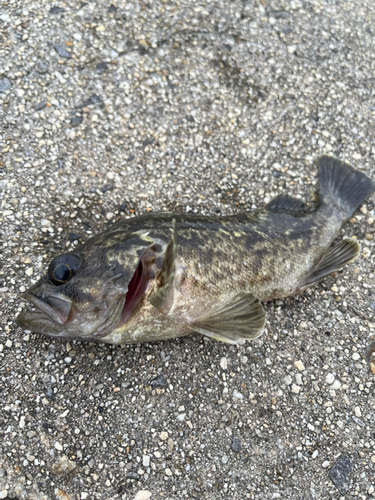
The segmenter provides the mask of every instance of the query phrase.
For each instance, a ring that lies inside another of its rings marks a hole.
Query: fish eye
[[[48,269],[48,276],[50,281],[54,284],[58,286],[66,283],[75,275],[80,263],[79,259],[73,255],[65,254],[67,255],[61,255],[55,258],[51,263]]]

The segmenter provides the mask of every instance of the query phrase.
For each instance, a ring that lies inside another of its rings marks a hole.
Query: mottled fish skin
[[[172,216],[177,220],[178,246],[177,270],[175,283],[176,295],[173,312],[161,319],[160,313],[146,301],[156,290],[150,287],[144,299],[139,316],[135,315],[130,323],[119,328],[107,337],[113,343],[122,343],[119,339],[127,337],[126,343],[140,342],[181,336],[182,317],[186,318],[185,323],[191,323],[216,303],[229,298],[239,291],[250,291],[262,301],[285,297],[298,291],[298,285],[308,269],[312,268],[321,255],[340,230],[341,222],[334,210],[327,207],[327,209],[300,217],[284,214],[276,214],[259,211],[219,218],[202,216],[186,215],[156,214],[145,216],[141,224],[147,221],[150,236],[168,243]],[[139,322],[142,314],[142,326]],[[187,328],[186,334],[191,333]]]
[[[64,284],[56,286],[47,274],[24,295],[36,306],[37,311],[25,312],[18,317],[19,324],[27,329],[53,336],[120,344],[159,340],[200,332],[223,341],[235,343],[258,336],[264,328],[265,314],[260,303],[277,298],[282,298],[302,290],[327,274],[354,260],[359,254],[359,245],[349,239],[330,249],[344,222],[362,201],[375,190],[373,181],[348,165],[330,157],[320,157],[321,187],[320,201],[315,211],[305,211],[298,200],[281,196],[262,209],[221,218],[198,215],[161,213],[145,215],[120,221],[73,251],[80,265],[75,275]],[[61,324],[55,322],[56,303],[60,304],[62,299],[66,311]],[[230,332],[232,326],[242,331],[237,335]],[[352,194],[351,181],[360,187]],[[215,323],[215,313],[221,320]],[[220,332],[220,321],[224,326]]]

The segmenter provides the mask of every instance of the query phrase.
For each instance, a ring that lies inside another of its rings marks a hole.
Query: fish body
[[[150,214],[121,221],[76,249],[53,260],[46,275],[23,296],[36,308],[18,315],[18,322],[24,328],[52,336],[121,344],[167,339],[196,332],[223,341],[235,344],[259,336],[264,328],[266,316],[261,303],[297,293],[356,259],[361,248],[355,240],[345,239],[331,247],[343,224],[363,201],[375,190],[375,183],[367,176],[335,158],[323,156],[318,159],[320,174],[320,201],[314,211],[307,211],[300,200],[281,194],[262,209],[219,218],[186,214]]]

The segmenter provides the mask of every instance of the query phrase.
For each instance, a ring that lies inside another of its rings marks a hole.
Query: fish
[[[21,328],[53,337],[118,344],[158,341],[196,333],[231,344],[238,344],[258,337],[265,329],[266,315],[262,303],[299,293],[356,259],[360,252],[360,243],[348,237],[336,242],[341,228],[366,198],[375,191],[375,184],[372,179],[349,164],[331,156],[323,155],[317,158],[320,185],[319,200],[314,209],[308,208],[302,201],[287,194],[279,194],[261,209],[221,217],[192,214],[155,213],[122,220],[70,252],[54,257],[46,273],[22,296],[33,307],[19,314],[17,321]]]

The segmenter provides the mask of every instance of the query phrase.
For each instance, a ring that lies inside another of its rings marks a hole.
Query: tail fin
[[[352,215],[360,204],[375,191],[375,182],[365,174],[353,168],[350,164],[343,162],[336,158],[327,155],[323,155],[318,157],[320,188],[320,197],[327,197],[348,218]]]

